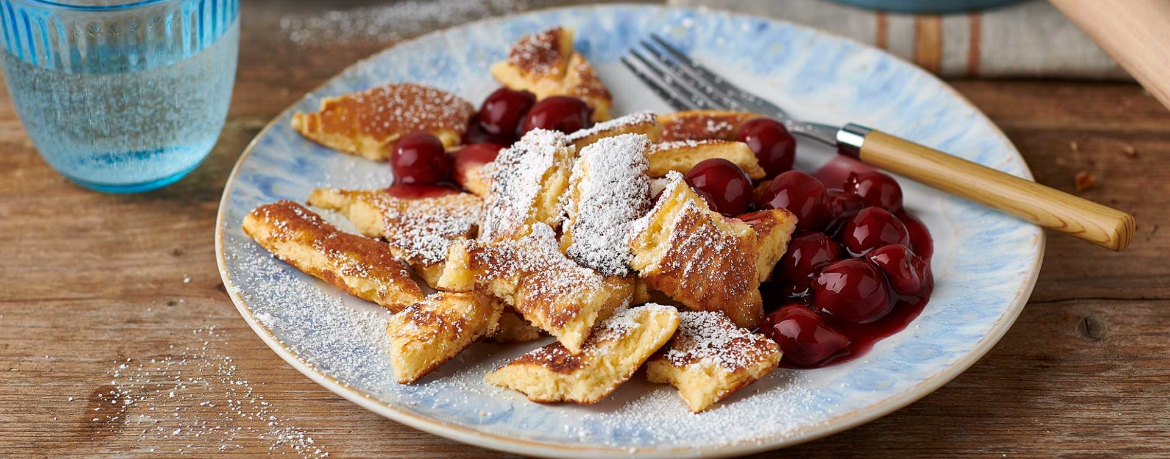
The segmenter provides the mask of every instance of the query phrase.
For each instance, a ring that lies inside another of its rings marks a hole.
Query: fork
[[[622,57],[621,62],[657,94],[677,110],[734,110],[751,112],[771,117],[782,123],[791,133],[829,145],[842,154],[952,194],[999,210],[1040,226],[1058,231],[1115,251],[1121,251],[1128,246],[1134,234],[1136,220],[1127,213],[918,144],[878,130],[851,123],[841,127],[802,121],[790,116],[780,107],[731,83],[705,66],[695,61],[657,35],[651,34],[652,44],[644,40],[639,43],[647,56],[635,48],[629,51],[634,60]]]

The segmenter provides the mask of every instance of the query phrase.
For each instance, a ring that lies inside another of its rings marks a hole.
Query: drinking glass
[[[53,168],[76,184],[100,191],[118,193],[142,192],[172,184],[196,168],[211,151],[223,126],[235,78],[239,35],[239,0],[0,0],[0,62],[9,91],[25,129],[40,153]]]

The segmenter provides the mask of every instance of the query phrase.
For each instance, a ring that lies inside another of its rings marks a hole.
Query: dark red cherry
[[[507,132],[498,134],[494,134],[487,132],[480,122],[477,115],[472,117],[466,130],[461,137],[461,143],[467,145],[481,143],[494,143],[504,145],[510,145],[515,142],[518,138],[515,132]]]
[[[826,361],[844,352],[850,344],[850,340],[827,324],[817,313],[797,304],[791,304],[778,309],[767,316],[761,330],[764,335],[778,343],[782,351],[782,361],[796,366],[810,367]]]
[[[860,198],[853,194],[840,189],[827,189],[826,197],[827,221],[825,225],[825,232],[829,234],[834,234],[842,228],[858,213],[865,207],[864,202]]]
[[[465,146],[452,153],[453,163],[452,179],[458,184],[466,189],[469,174],[480,169],[486,164],[494,161],[503,146],[498,144],[490,143],[478,143]]]
[[[793,238],[788,244],[787,251],[778,264],[779,273],[794,286],[795,290],[802,290],[807,288],[822,267],[839,259],[841,254],[841,249],[838,244],[823,233],[815,232],[809,232]]]
[[[488,96],[484,101],[478,113],[478,120],[487,133],[496,135],[503,134],[512,135],[517,132],[526,114],[536,104],[536,97],[532,92],[501,87]]]
[[[897,293],[904,295],[917,296],[923,292],[932,276],[929,264],[905,246],[897,243],[879,248],[869,253],[867,257],[886,277],[892,290]]]
[[[844,190],[860,197],[867,207],[880,207],[891,212],[899,212],[903,205],[903,192],[894,178],[884,173],[873,171],[874,172],[851,173],[844,183]]]
[[[387,189],[388,194],[395,197],[403,199],[419,199],[434,198],[451,195],[459,194],[461,190],[445,185],[417,184],[395,184]]]
[[[865,323],[878,319],[888,312],[894,303],[890,299],[885,277],[873,264],[864,259],[848,259],[835,262],[824,267],[813,282],[814,302],[815,307],[828,312],[835,317],[854,322]]]
[[[825,200],[826,191],[821,182],[806,173],[798,171],[789,171],[781,174],[773,179],[757,204],[760,209],[785,209],[793,213],[798,219],[797,228],[803,231],[820,229],[825,219],[827,212]]]
[[[842,243],[852,256],[861,256],[872,250],[886,245],[895,244],[910,245],[909,233],[903,223],[896,217],[887,211],[879,207],[868,207],[859,212],[856,216],[847,223],[839,236]]]
[[[539,101],[530,109],[525,117],[521,126],[520,135],[537,128],[555,130],[568,134],[591,126],[591,120],[593,109],[580,99],[567,96],[552,96]]]
[[[769,178],[791,170],[794,164],[795,156],[796,141],[783,124],[769,118],[758,118],[749,121],[740,126],[736,135],[737,140],[747,144],[755,154],[759,163],[765,170]]]
[[[685,178],[692,187],[709,195],[712,209],[727,216],[736,216],[747,212],[751,203],[753,192],[751,180],[745,172],[733,163],[725,159],[715,158],[705,160],[696,165],[686,174]]]
[[[925,260],[930,261],[933,254],[933,241],[929,231],[923,222],[904,209],[901,213],[896,214],[897,218],[901,221],[907,229],[910,236],[911,243],[910,247],[914,253],[920,256]]]
[[[414,133],[401,138],[394,146],[390,159],[390,165],[393,171],[396,184],[430,184],[444,181],[450,176],[451,168],[451,162],[440,140],[430,133]]]

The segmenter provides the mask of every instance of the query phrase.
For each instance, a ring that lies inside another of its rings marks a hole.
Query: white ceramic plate
[[[1005,333],[1027,301],[1038,272],[1044,245],[1043,232],[1034,226],[902,179],[907,205],[927,224],[935,239],[934,270],[938,284],[929,305],[909,328],[881,342],[864,357],[842,365],[810,371],[779,370],[703,414],[691,414],[671,387],[650,385],[637,376],[604,402],[591,406],[537,404],[482,382],[483,373],[537,345],[506,347],[478,344],[416,385],[396,385],[388,360],[384,330],[388,312],[353,298],[272,258],[241,233],[241,220],[254,206],[282,199],[304,202],[313,187],[373,188],[392,183],[388,166],[334,152],[301,138],[288,126],[292,110],[315,110],[321,98],[399,81],[422,82],[456,93],[478,104],[496,85],[486,71],[490,64],[503,59],[510,44],[523,34],[560,24],[577,29],[577,48],[594,63],[616,97],[615,113],[669,109],[617,63],[628,47],[651,33],[661,34],[743,87],[767,96],[799,116],[820,122],[866,124],[1019,176],[1031,177],[1024,161],[1000,131],[956,92],[924,71],[876,49],[799,26],[747,16],[648,6],[596,6],[544,11],[480,22],[434,33],[390,48],[348,69],[274,120],[243,153],[226,187],[219,214],[216,237],[219,267],[229,294],[250,326],[286,361],[324,387],[368,409],[416,428],[479,446],[532,455],[567,457],[626,455],[643,457],[726,456],[792,445],[859,425],[909,404],[946,383],[975,362]],[[809,171],[828,160],[834,153],[802,140],[797,167]]]

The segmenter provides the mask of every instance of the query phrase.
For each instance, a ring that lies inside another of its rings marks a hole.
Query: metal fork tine
[[[675,60],[684,64],[698,73],[702,74],[706,78],[714,82],[722,80],[719,76],[705,67],[689,58],[686,54],[668,43],[656,34],[651,34],[651,39],[671,55]]]
[[[658,63],[672,71],[674,77],[682,79],[688,84],[702,92],[713,104],[714,108],[725,109],[738,108],[740,104],[737,101],[730,99],[723,93],[716,88],[692,75],[690,71],[679,66],[678,63],[663,54],[657,49],[649,43],[645,41],[641,41],[640,43],[646,52],[650,53]]]
[[[672,88],[675,92],[680,94],[690,101],[700,109],[711,109],[714,105],[707,99],[697,94],[689,88],[679,83],[677,77],[669,74],[657,66],[641,54],[636,50],[631,49],[630,53],[642,63],[644,67],[656,75],[659,79]]]
[[[651,88],[658,96],[664,100],[676,110],[682,111],[698,109],[696,106],[688,104],[686,101],[667,90],[651,77],[628,61],[625,57],[621,57],[620,61],[645,84]]]
[[[736,86],[714,72],[692,59],[680,50],[671,45],[656,34],[651,34],[651,39],[669,54],[683,68],[732,101],[730,105],[753,106],[775,114],[777,116],[783,118],[790,118],[782,108]]]

